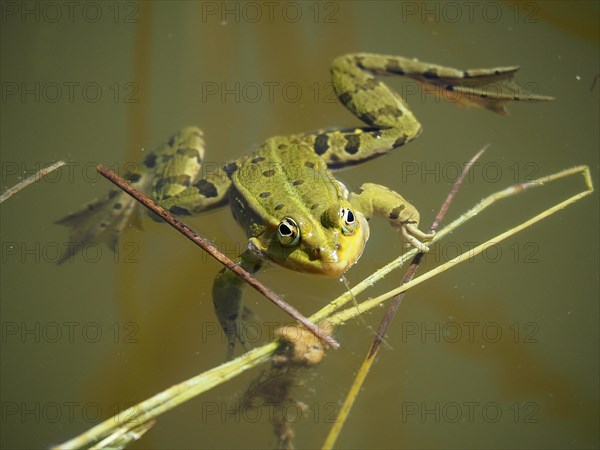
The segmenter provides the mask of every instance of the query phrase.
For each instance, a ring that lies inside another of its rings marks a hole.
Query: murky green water
[[[356,2],[227,3],[219,2],[81,2],[71,7],[62,2],[1,2],[1,184],[2,190],[49,162],[64,158],[70,165],[2,204],[1,334],[1,448],[44,448],[67,440],[126,407],[221,362],[226,348],[215,331],[210,290],[218,265],[167,227],[144,219],[144,231],[131,230],[124,235],[115,256],[104,247],[91,246],[74,261],[59,267],[53,263],[65,249],[66,231],[52,222],[108,189],[94,171],[95,163],[121,168],[184,126],[195,124],[205,129],[208,161],[230,159],[269,136],[327,127],[359,124],[331,95],[328,73],[330,60],[341,53],[363,51],[404,55],[461,68],[521,64],[518,80],[532,90],[557,97],[552,104],[513,105],[507,118],[476,109],[462,110],[443,100],[423,97],[412,84],[389,80],[406,98],[425,127],[420,139],[386,157],[339,174],[350,187],[369,180],[396,188],[420,208],[424,225],[430,222],[455,178],[458,168],[486,142],[492,145],[462,189],[447,218],[455,218],[481,198],[512,183],[586,163],[598,183],[598,73],[598,2]],[[598,198],[594,194],[413,291],[405,300],[339,442],[339,448],[593,448],[599,446],[598,267]],[[241,394],[257,372],[249,373],[161,417],[156,426],[135,448],[267,448],[275,445],[266,410],[234,411]],[[320,447],[369,344],[384,309],[340,329],[341,348],[310,374],[295,398],[309,405],[305,418],[295,424],[297,448]],[[504,202],[481,215],[439,246],[427,258],[424,271],[584,188],[580,179],[572,178]],[[306,276],[275,268],[260,277],[308,315],[345,289],[337,280]],[[384,222],[374,221],[368,249],[347,278],[355,283],[403,250],[399,238]],[[191,225],[233,255],[246,244],[226,209],[189,220]],[[264,321],[282,321],[282,316],[257,295],[249,294],[249,302]],[[371,295],[396,286],[402,274],[390,276]]]

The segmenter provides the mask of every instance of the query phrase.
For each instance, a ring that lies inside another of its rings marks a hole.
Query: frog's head
[[[353,209],[349,203],[345,201],[336,204],[316,215],[285,215],[278,223],[274,224],[260,236],[250,239],[249,246],[252,250],[265,258],[285,267],[296,271],[336,276],[343,274],[360,258],[369,237],[369,229],[367,221],[363,214]]]

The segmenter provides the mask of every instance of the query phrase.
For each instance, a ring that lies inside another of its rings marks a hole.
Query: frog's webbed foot
[[[135,225],[141,229],[140,211],[135,200],[123,191],[113,189],[104,197],[88,203],[81,208],[58,220],[54,223],[71,228],[68,247],[56,263],[60,264],[69,261],[80,251],[84,251],[89,246],[105,243],[112,251],[116,251],[120,234],[129,225]],[[129,174],[128,182],[138,189],[143,190],[148,181],[147,175],[133,175]]]
[[[435,95],[439,98],[444,98],[460,106],[477,106],[501,114],[507,114],[506,105],[511,102],[532,102],[553,100],[553,97],[535,94],[528,91],[512,80],[519,66],[511,66],[488,68],[480,68],[463,70],[399,56],[358,53],[338,58],[338,61],[347,61],[363,71],[378,75],[398,75],[413,79],[417,82],[425,93]]]
[[[432,94],[445,98],[459,106],[467,107],[472,106],[483,108],[502,115],[508,114],[506,107],[510,102],[528,102],[551,101],[553,97],[535,94],[527,90],[512,80],[519,67],[501,67],[485,69],[473,69],[461,71],[436,65],[432,65],[431,71],[422,74],[416,74],[412,77],[422,86],[425,93]]]
[[[245,353],[250,350],[250,346],[247,342],[245,332],[246,328],[244,319],[238,318],[234,318],[231,320],[227,320],[221,324],[227,340],[226,361],[233,360],[236,343],[238,340],[242,348]]]
[[[401,232],[404,238],[411,244],[421,252],[425,253],[430,250],[428,246],[423,242],[431,240],[436,232],[426,233],[420,230],[417,226],[409,222],[407,222],[401,225]]]

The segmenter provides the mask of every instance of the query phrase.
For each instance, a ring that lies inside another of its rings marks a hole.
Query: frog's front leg
[[[238,168],[235,162],[219,164],[204,164],[204,141],[202,131],[196,127],[187,127],[172,136],[164,146],[148,155],[143,163],[147,169],[154,172],[152,180],[152,197],[163,208],[176,215],[190,215],[226,204],[228,191],[231,184],[230,176]]]
[[[250,350],[246,341],[244,321],[246,316],[251,314],[250,310],[244,308],[242,301],[242,291],[246,283],[242,279],[227,268],[222,268],[214,279],[212,292],[215,311],[221,326],[225,333],[227,340],[227,360],[232,359],[235,347],[236,340],[238,340],[245,351]],[[262,264],[260,259],[252,251],[248,250],[241,255],[240,266],[247,271],[252,274],[256,273],[260,269]]]
[[[360,211],[369,219],[375,215],[384,217],[389,221],[391,225],[400,230],[405,239],[422,252],[426,252],[430,250],[423,242],[431,239],[435,233],[426,233],[418,229],[419,219],[419,214],[415,207],[408,202],[398,193],[378,184],[366,183],[361,186],[358,192],[350,194],[349,199],[354,208]]]

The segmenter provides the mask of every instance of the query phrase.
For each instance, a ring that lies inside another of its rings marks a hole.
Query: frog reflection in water
[[[218,170],[205,176],[200,175],[204,149],[203,132],[194,127],[184,129],[172,137],[165,146],[145,157],[143,171],[129,180],[141,191],[148,192],[157,203],[175,215],[186,216],[229,203],[234,217],[245,229],[249,238],[248,248],[240,257],[240,265],[254,274],[266,260],[297,271],[336,276],[344,273],[360,258],[369,236],[368,220],[374,216],[383,216],[397,229],[405,240],[422,251],[428,251],[425,242],[433,236],[419,230],[419,212],[399,194],[381,185],[367,183],[352,194],[333,175],[331,170],[361,163],[385,154],[417,137],[421,130],[421,126],[400,96],[374,76],[379,75],[398,75],[411,78],[430,92],[446,93],[457,103],[482,107],[501,114],[506,114],[505,105],[510,101],[538,101],[552,98],[530,95],[510,80],[518,67],[460,70],[401,57],[372,54],[349,54],[334,59],[331,70],[334,90],[342,104],[367,125],[362,127],[321,131],[269,138],[253,152],[237,160],[223,163]],[[72,250],[92,241],[103,241],[115,249],[119,235],[138,206],[128,195],[119,191],[111,191],[107,197],[90,204],[57,222],[72,227]],[[237,339],[247,349],[243,329],[242,281],[228,269],[222,269],[215,278],[212,291],[216,313],[228,339],[227,356],[231,359]]]

